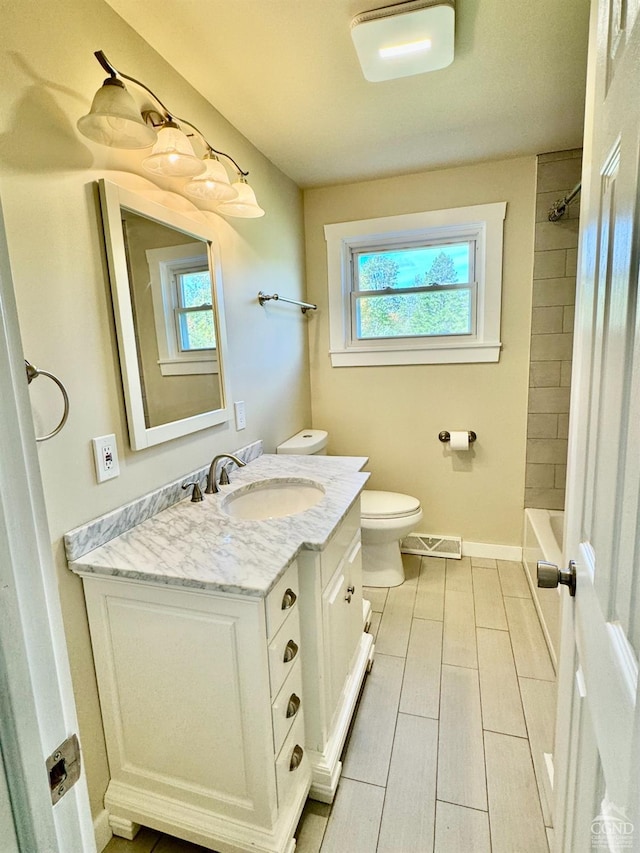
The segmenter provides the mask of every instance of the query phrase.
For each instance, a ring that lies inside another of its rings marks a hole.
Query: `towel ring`
[[[25,358],[25,364],[27,381],[30,385],[32,381],[39,376],[45,376],[51,379],[59,388],[62,394],[64,403],[64,410],[62,418],[59,424],[52,432],[40,437],[36,436],[36,442],[46,441],[58,434],[64,426],[68,418],[69,412],[69,399],[68,394],[62,382],[56,376],[49,372],[37,368]]]

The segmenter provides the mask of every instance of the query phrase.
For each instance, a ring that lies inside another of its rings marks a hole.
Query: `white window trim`
[[[184,352],[179,349],[178,336],[175,321],[176,295],[170,270],[171,264],[189,262],[194,263],[203,262],[211,270],[207,253],[207,247],[200,242],[191,243],[146,250],[146,256],[149,267],[150,281],[159,358],[158,363],[163,376],[195,374],[212,374],[220,372],[216,349],[197,352]]]
[[[488,204],[324,225],[327,248],[330,336],[330,354],[332,367],[416,364],[498,362],[501,348],[500,331],[502,276],[503,224],[506,214],[506,201]],[[478,283],[476,334],[472,336],[450,336],[434,338],[384,339],[373,342],[352,341],[350,309],[351,250],[390,239],[420,239],[425,229],[441,231],[443,239],[452,234],[477,233],[476,275]]]

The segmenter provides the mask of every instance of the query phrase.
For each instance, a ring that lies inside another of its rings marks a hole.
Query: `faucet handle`
[[[219,482],[219,485],[229,485],[230,483],[229,475],[226,466],[222,466]]]
[[[188,482],[182,485],[182,489],[184,490],[193,485],[193,489],[191,497],[191,502],[202,502],[204,499],[199,483],[196,481],[191,481],[193,482]]]

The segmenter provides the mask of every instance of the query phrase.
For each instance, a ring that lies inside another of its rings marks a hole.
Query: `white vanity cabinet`
[[[302,648],[298,567],[294,561],[265,599],[87,573],[83,576],[111,775],[105,801],[114,833],[132,838],[140,823],[224,853],[249,850],[270,853],[293,853],[293,835],[310,786],[311,771],[305,745],[304,714],[306,710],[301,666]]]
[[[303,686],[306,704],[305,711],[306,749],[312,766],[312,783],[310,796],[324,802],[333,802],[341,770],[340,757],[364,677],[373,654],[373,637],[364,631],[363,621],[360,525],[360,503],[358,499],[338,528],[323,551],[302,550],[298,556],[301,594],[300,606],[303,653]]]

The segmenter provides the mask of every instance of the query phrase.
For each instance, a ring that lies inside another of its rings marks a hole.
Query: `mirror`
[[[100,180],[99,185],[106,246],[131,447],[137,450],[227,421],[229,417],[223,368],[226,347],[220,254],[215,234],[209,225],[108,181]]]

